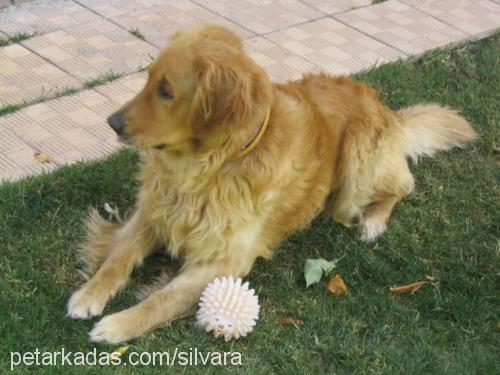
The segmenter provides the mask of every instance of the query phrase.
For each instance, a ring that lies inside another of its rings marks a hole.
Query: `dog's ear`
[[[242,122],[251,114],[254,88],[251,69],[245,69],[245,58],[240,51],[224,51],[224,53],[205,55],[199,65],[197,84],[191,107],[190,122],[196,132],[207,132],[219,125]]]

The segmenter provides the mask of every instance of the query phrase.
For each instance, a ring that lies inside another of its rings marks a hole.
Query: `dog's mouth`
[[[128,145],[132,145],[133,143],[132,137],[129,135],[125,134],[121,134],[117,136],[119,142]]]
[[[155,145],[151,148],[158,150],[163,150],[166,146],[166,144],[165,143],[162,143]]]
[[[136,146],[140,147],[140,145],[136,144],[136,143],[133,136],[123,134],[118,136],[118,139],[120,143],[131,146]],[[152,146],[148,146],[155,150],[162,150],[166,148],[168,144],[164,143],[160,143]]]

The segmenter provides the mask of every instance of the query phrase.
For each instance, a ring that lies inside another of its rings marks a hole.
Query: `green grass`
[[[134,28],[134,29],[129,30],[130,33],[134,35],[138,38],[142,40],[145,40],[145,36],[144,35],[138,28]]]
[[[87,88],[92,88],[115,80],[121,77],[123,75],[115,73],[111,71],[104,74],[96,78],[84,82],[84,87]]]
[[[18,33],[11,36],[8,36],[5,38],[0,37],[0,47],[4,47],[5,46],[23,41],[33,37],[37,35],[37,33],[26,33],[22,32],[24,33]]]
[[[137,352],[197,348],[201,351],[238,351],[242,353],[243,367],[225,367],[226,372],[323,374],[327,373],[498,374],[499,339],[498,335],[499,207],[499,111],[500,40],[498,36],[457,48],[449,52],[433,52],[416,61],[390,64],[356,76],[380,90],[382,100],[395,109],[421,102],[437,102],[457,108],[470,120],[482,137],[466,149],[443,153],[412,166],[416,181],[416,191],[398,206],[386,233],[373,244],[365,244],[356,239],[356,233],[330,221],[317,220],[307,229],[289,238],[270,261],[258,260],[248,279],[258,293],[262,307],[261,319],[249,337],[235,342],[226,343],[194,328],[192,318],[181,320],[135,340],[130,350]],[[69,351],[90,351],[93,347],[86,335],[95,321],[74,321],[65,317],[65,305],[69,296],[82,281],[77,272],[76,246],[84,234],[81,222],[90,206],[102,207],[105,202],[116,204],[122,211],[132,206],[137,187],[132,178],[137,168],[138,155],[130,150],[123,150],[106,160],[62,168],[53,173],[0,186],[0,372],[8,372],[10,351],[56,351],[63,347]],[[305,259],[318,256],[330,259],[343,257],[334,273],[340,273],[350,288],[346,298],[334,298],[325,287],[326,280],[306,289],[302,273]],[[135,272],[129,286],[107,306],[105,313],[116,312],[135,303],[133,292],[153,278],[164,258],[156,256]],[[219,367],[101,367],[102,373],[177,373],[181,371],[219,373]],[[439,282],[434,286],[425,286],[413,294],[392,296],[387,287],[424,279],[428,274]],[[40,367],[38,373],[95,373],[95,367]],[[277,321],[283,313],[304,320],[304,325],[298,328],[281,326]],[[114,347],[100,344],[97,351],[112,351]],[[18,367],[17,373],[30,373],[30,367]]]
[[[16,111],[20,109],[29,104],[25,103],[21,104],[17,103],[19,104],[12,104],[4,105],[0,106],[0,116],[2,116]]]
[[[53,94],[49,92],[44,92],[37,97],[31,100],[26,100],[20,103],[11,104],[7,105],[0,106],[0,117],[7,114],[15,112],[25,107],[50,100],[69,95],[73,94],[79,91],[77,88],[68,87],[58,91]]]

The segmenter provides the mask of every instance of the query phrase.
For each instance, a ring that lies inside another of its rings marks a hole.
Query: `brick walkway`
[[[296,78],[306,72],[323,70],[333,74],[346,74],[464,40],[482,38],[495,32],[500,26],[500,0],[390,0],[373,6],[371,0],[189,0],[100,0],[46,1],[33,2],[0,10],[0,38],[6,39],[22,33],[35,35],[29,38],[0,48],[0,106],[15,105],[36,100],[42,96],[46,99],[43,103],[28,105],[10,114],[0,116],[0,179],[16,179],[54,169],[65,164],[102,157],[120,147],[104,120],[107,116],[141,89],[147,76],[142,70],[166,43],[172,32],[184,26],[206,22],[222,24],[230,28],[243,38],[247,51],[277,82]],[[87,89],[89,82],[111,72],[124,76],[107,84]],[[53,160],[49,163],[41,163],[33,156],[38,152],[49,155]],[[78,90],[75,94],[54,98],[70,88]]]

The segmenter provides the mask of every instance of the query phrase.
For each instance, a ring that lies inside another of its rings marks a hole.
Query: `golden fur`
[[[325,74],[307,75],[303,79],[285,84],[272,84],[264,71],[245,54],[238,37],[218,25],[189,28],[174,35],[169,45],[149,68],[149,80],[143,90],[117,113],[119,120],[108,120],[124,140],[141,149],[140,188],[134,213],[126,222],[111,225],[94,212],[87,223],[87,239],[82,247],[89,269],[96,273],[70,298],[67,313],[74,318],[87,318],[101,314],[107,302],[126,282],[134,267],[155,250],[164,245],[172,255],[183,260],[183,266],[175,277],[136,306],[103,318],[90,333],[91,340],[114,342],[126,341],[178,317],[192,313],[205,286],[216,277],[224,275],[245,276],[258,256],[269,257],[286,236],[305,227],[322,211],[344,225],[358,227],[362,240],[372,240],[383,232],[394,205],[413,190],[414,183],[406,158],[430,155],[435,151],[461,145],[475,137],[474,129],[453,111],[436,105],[422,105],[396,112],[381,104],[374,89],[345,77],[332,77]],[[261,126],[268,109],[272,111],[268,126],[257,145],[241,158],[236,157]]]

